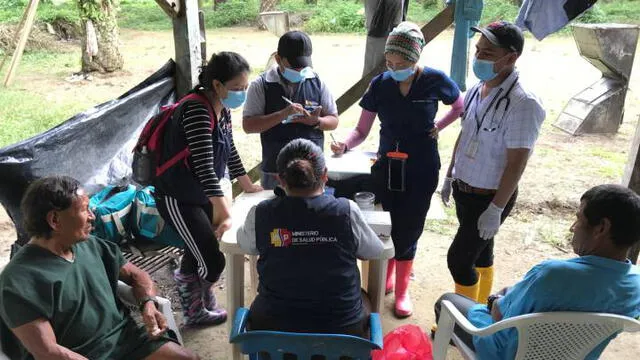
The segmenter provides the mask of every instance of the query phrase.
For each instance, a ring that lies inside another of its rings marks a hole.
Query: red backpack
[[[161,107],[160,112],[149,119],[143,129],[133,150],[134,153],[132,166],[133,180],[139,184],[144,185],[151,185],[156,177],[160,176],[171,167],[183,160],[187,158],[190,154],[188,147],[186,147],[164,162],[160,163],[162,156],[163,141],[165,128],[177,108],[186,101],[193,100],[206,104],[211,119],[212,119],[211,125],[212,131],[215,124],[215,118],[213,111],[209,102],[204,95],[197,93],[192,93],[187,95],[174,104]]]

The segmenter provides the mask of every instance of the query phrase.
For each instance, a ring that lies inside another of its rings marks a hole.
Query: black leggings
[[[478,279],[475,267],[489,267],[493,265],[493,257],[494,239],[485,240],[480,238],[477,225],[479,217],[487,208],[493,199],[494,195],[482,195],[465,193],[459,190],[454,181],[453,186],[453,194],[455,201],[457,217],[460,225],[448,252],[447,259],[449,269],[455,282],[462,285],[471,286],[477,283]],[[501,217],[502,224],[514,206],[517,196],[517,189],[506,205]]]
[[[477,304],[475,301],[469,298],[462,295],[452,293],[448,293],[440,297],[435,304],[435,310],[436,322],[439,321],[441,311],[442,301],[447,300],[451,302],[454,306],[457,309],[466,317],[468,318],[468,313],[471,308],[472,307]],[[469,348],[473,350],[474,348],[472,335],[471,335],[463,330],[456,324],[454,328],[454,332],[457,337],[465,343]]]
[[[219,249],[219,245],[214,233],[212,221],[213,208],[211,204],[201,205],[189,205],[181,203],[171,197],[165,195],[156,198],[157,207],[163,219],[174,227],[185,243],[185,251],[180,268],[181,273],[186,275],[198,273],[199,277],[213,283],[217,281],[225,266],[225,257]]]

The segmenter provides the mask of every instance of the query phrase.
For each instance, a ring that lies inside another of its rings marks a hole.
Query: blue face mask
[[[228,91],[227,97],[220,100],[225,107],[230,108],[237,108],[241,106],[242,106],[246,99],[247,95],[247,91]]]
[[[282,74],[284,78],[290,82],[294,83],[298,83],[302,81],[308,77],[312,71],[310,67],[306,67],[299,71],[296,71],[290,68],[285,67],[284,70],[283,74]]]
[[[489,81],[495,78],[498,74],[494,71],[494,67],[495,61],[483,60],[474,57],[473,64],[473,71],[477,78],[483,81]]]
[[[413,66],[408,68],[400,70],[393,70],[389,68],[388,69],[392,78],[396,81],[401,82],[406,80],[415,73],[415,66]]]

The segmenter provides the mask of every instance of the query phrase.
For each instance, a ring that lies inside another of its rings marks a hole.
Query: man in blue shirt
[[[459,294],[446,294],[439,299],[435,306],[436,318],[440,316],[441,300],[450,300],[476,327],[485,327],[503,319],[533,313],[559,311],[594,312],[612,313],[636,318],[640,317],[640,269],[627,260],[628,250],[640,240],[640,197],[630,189],[616,185],[600,185],[589,190],[582,196],[577,218],[571,228],[573,235],[572,244],[574,252],[580,257],[568,260],[551,260],[540,263],[529,271],[522,280],[513,287],[503,289],[500,293],[489,296],[487,305],[477,303]],[[479,359],[514,359],[517,348],[517,331],[513,328],[501,331],[487,337],[472,337],[457,327],[453,330],[469,346],[475,349]],[[593,349],[586,359],[597,359],[613,337]]]

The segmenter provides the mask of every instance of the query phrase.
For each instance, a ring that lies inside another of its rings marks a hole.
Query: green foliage
[[[316,6],[321,7],[323,2],[322,0],[319,0],[317,5],[313,4],[307,4],[305,0],[281,0],[277,5],[277,10],[282,11],[286,11],[291,13],[300,12],[316,12]]]
[[[172,29],[172,21],[157,4],[154,0],[120,0],[120,11],[118,14],[118,25],[122,28],[151,31],[164,30],[168,30]]]
[[[504,0],[485,0],[484,5],[482,17],[480,23],[484,25],[495,21],[502,20],[514,22],[518,14],[519,8],[510,1]]]
[[[68,23],[79,24],[81,18],[79,7],[83,9],[83,17],[99,16],[101,3],[105,1],[119,4],[118,22],[120,27],[141,30],[170,30],[172,25],[170,19],[160,8],[154,0],[43,0],[38,8],[37,19],[44,22],[64,21]],[[277,9],[292,13],[303,14],[303,18],[307,20],[302,26],[307,32],[365,32],[363,8],[363,0],[317,0],[317,5],[307,4],[305,0],[280,0]],[[213,0],[204,0],[202,8],[205,14],[207,28],[226,27],[240,25],[255,25],[258,16],[260,0],[231,0],[218,4],[217,10],[213,11]],[[640,0],[617,0],[608,2],[600,2],[576,21],[589,23],[614,22],[640,24]],[[515,21],[519,8],[509,0],[486,0],[481,24],[486,24],[496,20]],[[421,25],[431,20],[444,6],[442,0],[410,0],[407,19]],[[0,0],[0,23],[15,23],[20,22],[27,0]]]
[[[121,0],[121,10],[118,15],[118,22],[120,27],[141,30],[155,31],[156,30],[170,30],[172,27],[171,19],[164,13],[154,0]],[[206,27],[211,28],[228,27],[238,25],[250,25],[255,24],[257,19],[259,6],[259,0],[228,0],[224,3],[220,3],[214,12],[212,2],[205,2],[201,8],[204,13]]]
[[[362,5],[351,1],[337,0],[327,0],[325,1],[318,1],[318,5],[317,10],[304,26],[305,30],[311,32],[328,32],[332,33],[351,32],[365,32],[365,21],[364,14],[361,14]]]
[[[10,88],[0,90],[0,104],[12,104],[8,106],[0,106],[0,118],[3,125],[0,129],[0,148],[17,142],[40,133],[51,128],[77,113],[93,105],[88,99],[66,98],[58,100],[54,102],[35,92],[24,90],[15,86]],[[36,76],[44,71],[50,74],[55,74],[61,77],[67,75],[79,66],[79,51],[60,53],[44,51],[25,53],[18,69],[18,74],[31,74]],[[3,71],[0,76],[5,76]]]
[[[205,12],[205,20],[206,26],[215,28],[222,27],[227,27],[241,24],[246,25],[255,23],[257,19],[260,5],[259,0],[227,0],[226,2],[218,4],[216,12],[212,10],[212,6],[208,6],[204,8]]]
[[[61,3],[52,3],[51,1],[41,2],[37,9],[36,18],[39,21],[51,23],[58,21],[62,21],[73,24],[79,24],[79,18],[78,9],[75,1],[68,0],[68,1]],[[0,23],[5,23],[14,24],[19,23],[25,10],[27,1],[25,0],[0,0],[0,2],[8,1],[14,5],[0,7]]]
[[[441,0],[423,0],[421,1],[410,1],[407,16],[407,20],[413,22],[417,24],[422,25],[428,22],[440,12],[444,7]]]
[[[108,6],[117,7],[117,0],[77,0],[78,10],[79,8],[80,17],[83,21],[90,20],[101,20],[104,16],[103,10],[103,6]]]

